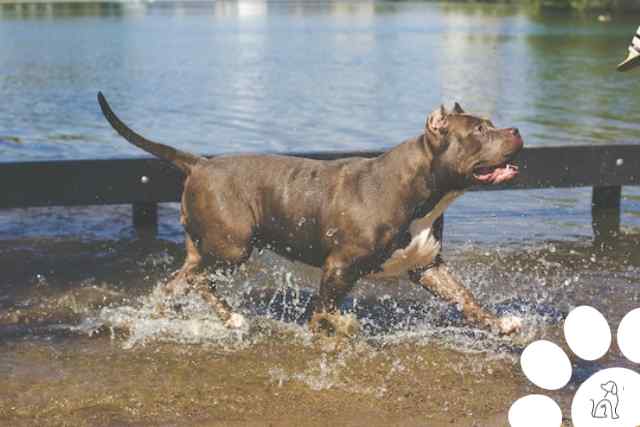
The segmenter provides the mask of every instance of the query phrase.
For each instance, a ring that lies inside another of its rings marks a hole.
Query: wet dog
[[[323,161],[276,155],[240,155],[205,158],[150,141],[131,130],[114,113],[100,92],[98,100],[105,117],[117,132],[131,143],[179,168],[186,176],[181,202],[181,221],[185,229],[186,259],[183,266],[165,288],[169,296],[189,289],[198,291],[229,327],[240,327],[245,321],[220,296],[206,273],[212,269],[230,273],[248,259],[254,248],[268,248],[287,258],[320,267],[322,272],[319,294],[315,300],[311,328],[336,333],[343,329],[339,314],[340,303],[360,278],[368,275],[389,276],[408,274],[412,281],[460,308],[468,321],[501,334],[511,334],[519,329],[518,319],[497,317],[480,306],[471,294],[449,270],[439,254],[441,234],[437,220],[452,201],[473,185],[506,183],[519,173],[510,163],[524,145],[517,128],[498,129],[490,121],[467,113],[456,103],[451,112],[442,106],[429,115],[422,134],[399,145],[376,158],[353,158],[331,161]]]

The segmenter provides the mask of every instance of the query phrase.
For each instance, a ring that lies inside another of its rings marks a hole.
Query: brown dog
[[[502,334],[512,333],[519,328],[519,323],[509,318],[498,319],[478,305],[471,294],[449,271],[438,255],[440,247],[436,220],[453,200],[472,184],[496,184],[509,181],[517,175],[517,168],[508,164],[524,145],[517,128],[496,129],[491,122],[465,113],[457,103],[451,113],[440,107],[427,118],[424,133],[373,159],[355,158],[332,161],[322,161],[275,155],[249,155],[223,156],[207,159],[150,141],[135,133],[117,118],[100,92],[97,98],[105,116],[116,131],[131,143],[173,164],[186,174],[181,207],[181,221],[185,228],[187,256],[183,267],[166,287],[168,294],[183,291],[186,283],[200,293],[228,326],[239,326],[245,321],[215,292],[215,286],[206,277],[206,268],[230,272],[247,260],[255,247],[267,247],[288,258],[322,268],[322,277],[311,323],[314,329],[339,330],[339,304],[358,279],[367,275],[389,276],[409,273],[411,279],[445,300],[458,305],[469,321]]]

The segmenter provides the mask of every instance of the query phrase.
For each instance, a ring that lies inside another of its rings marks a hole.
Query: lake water
[[[640,191],[623,188],[622,237],[604,248],[592,245],[590,212],[591,189],[487,192],[464,195],[446,212],[445,255],[483,304],[499,312],[517,312],[529,323],[519,342],[484,335],[461,324],[459,313],[406,282],[364,283],[347,305],[366,320],[364,337],[346,352],[329,352],[312,342],[302,324],[308,295],[317,287],[318,272],[262,253],[227,290],[233,304],[257,321],[247,340],[229,336],[194,297],[184,303],[185,311],[165,320],[149,315],[150,291],[178,268],[184,256],[177,204],[161,206],[160,241],[136,241],[128,206],[0,210],[0,380],[0,424],[21,425],[46,418],[51,424],[98,425],[216,424],[289,420],[299,424],[349,420],[418,425],[485,420],[504,415],[512,399],[534,390],[518,372],[517,354],[523,342],[540,336],[562,341],[560,317],[577,304],[594,304],[615,325],[640,299]],[[603,24],[593,16],[536,13],[507,6],[398,2],[240,2],[0,5],[0,161],[133,157],[145,154],[115,135],[100,113],[95,97],[102,90],[118,114],[143,135],[197,153],[386,149],[420,132],[427,114],[441,103],[459,102],[469,111],[488,116],[499,126],[520,128],[527,146],[640,142],[640,73],[616,73],[640,17],[624,16]],[[451,391],[450,384],[460,384],[446,412],[416,391],[416,382],[429,383],[433,396]],[[575,363],[573,386],[599,366],[627,365],[618,352],[595,364]],[[556,392],[566,413],[568,392]],[[118,330],[133,328],[124,338]]]
[[[427,114],[442,103],[460,102],[468,111],[489,116],[500,126],[519,126],[527,145],[602,144],[640,140],[640,86],[637,74],[615,72],[637,23],[632,17],[601,24],[594,16],[536,15],[509,7],[427,3],[381,2],[300,2],[220,1],[213,3],[160,4],[0,5],[0,161],[127,157],[145,154],[116,136],[100,114],[94,95],[101,89],[126,121],[145,135],[199,153],[377,149],[390,147],[420,132]],[[508,239],[512,237],[542,238],[590,235],[589,213],[590,189],[469,195],[454,204],[449,217],[460,225],[451,229],[451,237],[462,240]],[[623,224],[634,229],[640,226],[640,203],[637,190],[624,189]],[[66,234],[68,230],[35,219],[27,224],[0,226],[0,234],[18,235],[35,227],[49,234]],[[116,235],[126,232],[111,215],[102,222],[101,233]],[[178,230],[168,230],[168,236],[180,239]]]

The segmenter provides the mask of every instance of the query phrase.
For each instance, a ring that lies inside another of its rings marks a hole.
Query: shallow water
[[[319,271],[283,260],[267,252],[256,254],[241,272],[220,289],[232,304],[250,320],[250,328],[240,331],[227,331],[198,296],[191,294],[176,301],[176,310],[155,315],[156,289],[179,266],[183,256],[181,244],[165,240],[117,240],[23,239],[0,244],[0,268],[4,274],[0,290],[0,373],[6,386],[0,393],[0,419],[13,425],[45,419],[51,424],[119,425],[138,424],[209,425],[219,423],[260,424],[265,420],[322,425],[327,422],[369,420],[374,426],[400,422],[409,425],[471,425],[472,421],[501,426],[511,401],[535,390],[519,372],[518,356],[525,344],[536,338],[548,338],[562,345],[561,320],[572,307],[586,303],[601,309],[614,329],[627,311],[636,306],[640,295],[637,285],[640,265],[637,235],[624,235],[608,248],[595,247],[589,239],[501,246],[468,243],[448,245],[445,253],[453,267],[480,300],[494,312],[517,314],[525,320],[525,330],[515,338],[501,338],[466,326],[456,308],[443,303],[405,280],[362,281],[342,308],[358,316],[363,328],[355,340],[324,339],[310,334],[306,326],[309,296],[317,290]],[[574,359],[575,375],[568,388],[550,394],[561,402],[566,414],[572,391],[591,373],[605,366],[628,366],[615,347],[608,357],[591,364]],[[441,394],[450,396],[443,405]]]
[[[306,424],[503,425],[510,402],[525,394],[538,391],[519,373],[518,354],[528,341],[543,337],[562,343],[562,318],[574,306],[589,303],[603,312],[614,330],[624,314],[638,305],[640,273],[640,196],[634,188],[624,188],[621,237],[602,246],[592,244],[589,189],[491,192],[464,195],[446,214],[445,256],[481,302],[495,312],[517,314],[526,321],[523,333],[511,340],[466,327],[458,311],[404,280],[362,281],[342,309],[359,317],[363,331],[354,341],[324,340],[310,335],[306,327],[309,297],[317,290],[319,271],[283,260],[267,252],[257,255],[222,291],[251,322],[247,330],[228,332],[194,294],[177,301],[177,309],[160,316],[155,314],[156,290],[180,265],[184,256],[177,204],[161,205],[158,241],[138,239],[132,229],[130,206],[18,209],[0,212],[0,425],[223,425]],[[0,108],[0,157],[2,161],[137,156],[141,153],[114,135],[98,112],[94,93],[103,89],[122,116],[144,134],[196,152],[383,149],[418,133],[427,113],[441,102],[459,101],[469,110],[491,116],[499,125],[519,126],[528,145],[610,143],[639,137],[636,76],[613,73],[639,20],[617,16],[607,25],[590,16],[539,15],[509,7],[409,3],[219,2],[212,4],[0,5],[0,95],[6,108]],[[571,394],[579,382],[601,366],[628,366],[614,346],[610,355],[594,364],[574,360],[575,374],[569,388],[549,394],[561,401],[565,415]]]

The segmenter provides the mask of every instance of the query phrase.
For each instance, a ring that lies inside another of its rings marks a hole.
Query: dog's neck
[[[406,141],[393,148],[375,160],[381,165],[377,170],[386,177],[399,177],[399,182],[394,182],[398,191],[407,195],[406,202],[410,208],[415,209],[415,217],[422,216],[442,199],[446,195],[451,192],[461,193],[459,189],[449,188],[446,179],[440,179],[441,176],[446,175],[435,170],[437,163],[433,160],[436,158],[428,141],[429,135],[423,134]]]
[[[405,202],[408,210],[412,212],[411,219],[416,220],[420,218],[424,220],[429,218],[433,221],[442,214],[452,201],[464,193],[464,189],[452,187],[449,183],[453,180],[446,179],[449,175],[448,170],[436,170],[443,167],[428,140],[430,136],[426,133],[407,141],[395,147],[378,158],[380,163],[380,172],[389,177],[394,176],[400,176],[400,182],[394,182],[398,191],[407,196]]]
[[[389,176],[398,176],[399,172],[402,181],[401,185],[414,185],[419,184],[414,189],[419,194],[429,198],[430,190],[425,185],[421,186],[420,183],[430,179],[433,154],[428,146],[424,142],[425,135],[421,135],[404,142],[394,147],[376,159],[380,164],[379,170]]]

